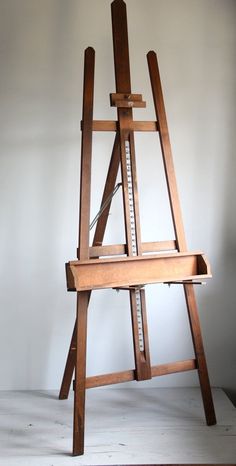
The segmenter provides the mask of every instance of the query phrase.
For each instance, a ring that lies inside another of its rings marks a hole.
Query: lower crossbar
[[[86,388],[94,388],[100,386],[110,385],[136,380],[135,375],[135,369],[131,370],[101,375],[86,378]],[[191,359],[187,360],[179,361],[160,365],[152,366],[151,369],[151,376],[153,377],[188,371],[197,369],[197,364],[196,359]]]

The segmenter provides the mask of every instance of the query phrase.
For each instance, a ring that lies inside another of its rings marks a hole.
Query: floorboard
[[[71,392],[69,400],[58,401],[56,391],[22,391],[0,392],[0,466],[57,466],[147,464],[216,463],[236,464],[236,409],[222,390],[214,388],[213,393],[218,422],[216,426],[206,427],[199,388],[167,388],[149,389],[138,388],[136,389],[95,389],[87,391],[85,455],[81,457],[71,457],[72,439],[72,417],[73,396]]]

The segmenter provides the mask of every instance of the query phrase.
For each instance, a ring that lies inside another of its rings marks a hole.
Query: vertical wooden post
[[[86,373],[86,351],[87,329],[87,313],[89,301],[89,291],[77,293],[77,309],[76,332],[76,349],[75,372],[74,401],[74,414],[73,437],[73,456],[82,455],[84,452],[84,436],[85,414],[85,395]]]
[[[85,260],[89,258],[89,236],[90,214],[91,181],[92,142],[93,105],[94,87],[94,77],[95,55],[94,48],[89,47],[85,50],[84,65],[84,79],[83,102],[82,133],[81,156],[80,185],[79,229],[78,250],[78,260]]]
[[[168,190],[174,228],[176,236],[177,247],[180,252],[185,252],[187,248],[181,212],[175,175],[169,135],[163,97],[157,59],[155,52],[151,51],[147,54],[148,65],[157,120],[159,128],[159,135]],[[212,425],[216,423],[216,419],[209,380],[208,373],[201,332],[200,324],[196,302],[194,289],[192,284],[185,284],[184,289],[194,349],[197,362],[198,372],[207,425]]]
[[[89,235],[90,213],[91,172],[92,148],[92,132],[93,110],[94,80],[95,51],[90,47],[85,50],[84,71],[83,108],[83,123],[82,136],[81,159],[80,188],[80,204],[79,211],[80,215],[79,230],[79,237],[78,260],[84,260],[89,259]],[[74,403],[74,418],[73,441],[73,455],[82,455],[84,452],[84,432],[85,410],[85,394],[86,372],[86,345],[87,323],[87,314],[90,292],[83,292],[77,293],[77,308],[76,331],[76,347],[75,370]]]
[[[131,227],[130,229],[131,222],[129,202],[129,194],[127,174],[126,145],[128,143],[130,154],[130,167],[132,179],[135,231],[136,255],[142,255],[138,197],[137,180],[135,154],[134,138],[134,134],[132,130],[128,129],[133,119],[133,115],[132,108],[123,108],[121,107],[117,109],[118,117],[118,130],[120,141],[120,151],[124,213],[127,253],[130,257],[134,254],[132,244]],[[126,5],[123,0],[114,0],[111,6],[112,20],[113,42],[115,72],[116,86],[116,93],[131,94],[131,86],[129,56],[128,34]],[[140,310],[138,310],[135,290],[130,290],[130,301],[135,363],[137,380],[145,380],[151,377],[151,373],[149,349],[148,332],[146,322],[146,314],[145,291],[143,290],[138,299]],[[140,312],[143,337],[142,350],[140,348],[139,328],[137,314]]]

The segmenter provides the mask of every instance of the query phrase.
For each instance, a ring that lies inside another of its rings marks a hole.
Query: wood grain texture
[[[94,376],[88,377],[86,380],[86,388],[93,388],[101,386],[112,385],[127,382],[134,380],[135,380],[135,370],[133,369],[134,370],[130,370],[119,372]]]
[[[118,127],[118,132],[120,140],[120,152],[124,216],[125,232],[127,252],[127,256],[142,255],[140,220],[139,214],[138,193],[134,138],[134,134],[131,128],[133,124],[133,115],[131,106],[143,106],[145,105],[140,94],[131,94],[131,83],[130,76],[128,36],[127,23],[126,6],[124,2],[120,0],[116,0],[111,4],[115,72],[116,86],[116,94],[111,94],[111,105],[117,105]],[[136,367],[136,378],[142,380],[150,377],[150,360],[148,344],[147,326],[143,325],[143,337],[144,351],[140,350],[138,335],[139,330],[137,319],[137,312],[141,313],[142,319],[144,323],[146,318],[145,295],[143,290],[142,304],[139,311],[136,300],[134,298],[134,291],[130,291],[130,298],[134,352]],[[129,190],[131,189],[128,181],[127,164],[127,143],[129,147],[130,159],[130,173],[132,180],[132,196]],[[130,211],[130,196],[131,196],[134,210],[133,214]],[[134,215],[134,222],[135,228],[130,226],[132,225],[131,214]],[[123,278],[127,271],[123,270]],[[129,101],[129,97],[134,100]]]
[[[143,101],[142,100],[142,94],[124,93],[111,93],[110,96],[111,105],[115,104],[117,100],[131,100],[135,102]]]
[[[156,121],[151,121],[145,120],[143,121],[130,121],[128,126],[127,129],[138,132],[138,131],[142,132],[143,131],[154,132],[158,131],[158,126]],[[108,120],[93,120],[92,129],[94,131],[103,132],[101,131],[108,132],[117,132],[118,130],[118,121]],[[83,121],[81,121],[81,131],[83,128]]]
[[[69,392],[75,365],[76,335],[76,330],[77,322],[75,322],[74,328],[69,349],[62,381],[59,395],[59,399],[67,399]],[[120,161],[119,150],[119,144],[118,139],[116,136],[113,148],[112,154],[105,185],[102,199],[101,204],[102,205],[107,196],[113,191],[115,184]],[[98,244],[102,244],[103,239],[108,218],[110,207],[110,203],[99,218],[96,226],[95,231],[93,242],[94,247]],[[80,256],[79,249],[77,255]],[[90,300],[90,294],[89,297]]]
[[[201,331],[201,327],[197,307],[193,285],[191,284],[184,284],[184,290],[186,301],[191,331],[195,355],[197,360],[198,369],[198,373],[200,384],[203,402],[207,425],[212,425],[216,424],[216,418],[212,396],[210,385],[206,360]]]
[[[90,247],[90,258],[105,256],[119,255],[123,255],[127,254],[127,248],[126,244],[117,244],[115,245],[110,245],[94,246]],[[145,242],[141,244],[142,254],[153,252],[168,251],[172,251],[176,250],[176,243],[173,239],[169,241],[149,242]]]
[[[67,399],[69,394],[70,387],[72,379],[75,366],[76,358],[76,330],[77,322],[75,322],[68,353],[65,367],[64,371],[60,390],[59,394],[59,398],[60,400]]]
[[[155,52],[150,51],[147,56],[150,77],[156,114],[159,130],[159,134],[165,171],[168,190],[177,245],[178,251],[186,251],[187,248],[178,194],[170,142],[166,116],[157,59]],[[205,413],[207,424],[212,425],[216,423],[216,420],[209,379],[201,332],[200,324],[196,302],[194,289],[192,284],[185,284],[184,289],[188,313],[194,348],[198,366],[198,372],[200,383]]]
[[[94,289],[113,288],[117,287],[141,285],[151,283],[160,283],[179,280],[191,280],[211,277],[209,266],[205,259],[203,268],[203,261],[200,262],[201,268],[199,268],[198,258],[199,254],[187,253],[174,253],[172,254],[165,254],[142,256],[109,258],[101,259],[94,259],[87,261],[71,261],[66,265],[67,275],[67,286],[69,291],[81,291]]]
[[[91,177],[92,147],[92,128],[93,112],[94,84],[95,50],[90,47],[85,50],[84,63],[84,78],[83,101],[83,124],[81,154],[80,196],[79,217],[80,215],[79,230],[79,237],[78,260],[84,260],[89,258],[89,235],[90,213]],[[74,405],[73,440],[73,455],[82,455],[84,452],[84,430],[85,408],[85,390],[86,368],[86,349],[87,327],[87,313],[89,302],[90,292],[77,293],[76,339],[75,378]],[[68,380],[71,374],[73,361],[68,361],[70,372],[68,368]]]
[[[116,135],[113,148],[111,159],[109,166],[106,180],[103,194],[101,202],[101,207],[106,200],[113,191],[115,187],[117,176],[118,171],[120,164],[120,144],[118,135]],[[95,231],[93,242],[93,247],[98,246],[102,244],[108,219],[112,199],[102,213],[98,220]]]
[[[89,300],[89,292],[77,293],[77,308],[76,331],[76,349],[75,372],[74,408],[73,438],[73,456],[82,455],[84,452],[84,435],[85,413],[85,395],[86,373],[86,353],[87,331],[87,315]]]
[[[120,93],[112,93],[111,95],[110,93],[110,98],[111,106],[119,107],[120,108],[131,108],[135,107],[140,108],[145,108],[146,106],[146,102],[142,100],[142,95],[140,94],[132,94],[128,93],[124,94]]]
[[[114,61],[115,68],[116,90],[117,93],[131,93],[130,67],[129,62],[128,34],[127,23],[127,19],[126,4],[121,0],[116,0],[111,3],[112,25],[113,39]]]
[[[166,115],[159,71],[156,54],[151,50],[147,55],[152,91],[156,115],[158,123],[161,148],[169,197],[173,221],[177,244],[179,251],[186,251],[187,249],[180,205],[178,193],[173,160]]]
[[[101,386],[111,385],[128,382],[128,381],[137,380],[136,376],[135,369],[105,374],[94,376],[87,377],[86,382],[86,388],[93,388]],[[150,377],[148,378],[167,375],[182,372],[194,370],[197,368],[196,359],[188,359],[190,360],[177,361],[172,363],[168,363],[159,365],[155,365],[150,368]]]
[[[160,365],[152,366],[151,371],[152,378],[153,377],[165,375],[181,372],[189,371],[194,370],[197,368],[197,363],[195,359],[188,359],[190,360],[179,361]]]
[[[89,257],[89,235],[90,213],[91,181],[92,144],[92,129],[93,111],[94,89],[95,52],[93,48],[89,47],[85,50],[84,57],[84,73],[83,96],[83,108],[82,112],[83,122],[83,126],[81,148],[81,160],[80,183],[79,226],[79,232],[77,256],[79,260],[88,259]],[[73,332],[70,345],[64,372],[60,391],[59,395],[59,399],[64,399],[68,397],[69,390],[76,360],[76,335],[77,321],[76,321]]]
[[[90,47],[85,50],[84,63],[84,79],[83,102],[83,129],[82,134],[81,157],[80,188],[80,204],[79,211],[80,215],[79,228],[79,252],[78,259],[84,260],[84,259],[89,258],[89,235],[90,213],[91,170],[92,146],[92,131],[93,109],[94,83],[95,51]]]

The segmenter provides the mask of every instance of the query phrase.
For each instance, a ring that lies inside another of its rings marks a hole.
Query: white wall
[[[1,226],[0,234],[1,262],[1,306],[0,323],[1,389],[59,388],[75,314],[75,295],[66,293],[64,263],[75,258],[77,241],[80,139],[79,124],[81,113],[83,70],[83,51],[89,44],[96,49],[95,119],[115,118],[115,111],[109,107],[109,93],[115,91],[113,69],[110,0],[40,0],[2,0],[0,5],[1,103],[1,163],[0,178]],[[235,330],[235,286],[236,224],[234,193],[235,181],[235,24],[236,2],[229,0],[127,0],[133,92],[141,93],[148,104],[147,110],[135,110],[136,119],[153,119],[154,115],[145,55],[149,49],[155,49],[158,54],[188,244],[192,250],[204,250],[210,258],[214,277],[205,287],[196,287],[211,381],[213,385],[236,390]],[[109,291],[94,292],[89,315],[88,374],[133,367],[128,300],[126,292]],[[187,358],[193,354],[182,291],[177,287],[147,286],[147,305],[153,363]],[[143,240],[173,239],[167,209],[157,136],[149,134],[137,135],[137,155]],[[112,145],[112,135],[96,134],[94,138],[93,191],[92,216],[96,213]],[[123,241],[122,221],[119,216],[121,197],[118,193],[113,205],[106,242]],[[190,373],[170,376],[144,383],[151,385],[192,385],[198,383],[195,374]]]

